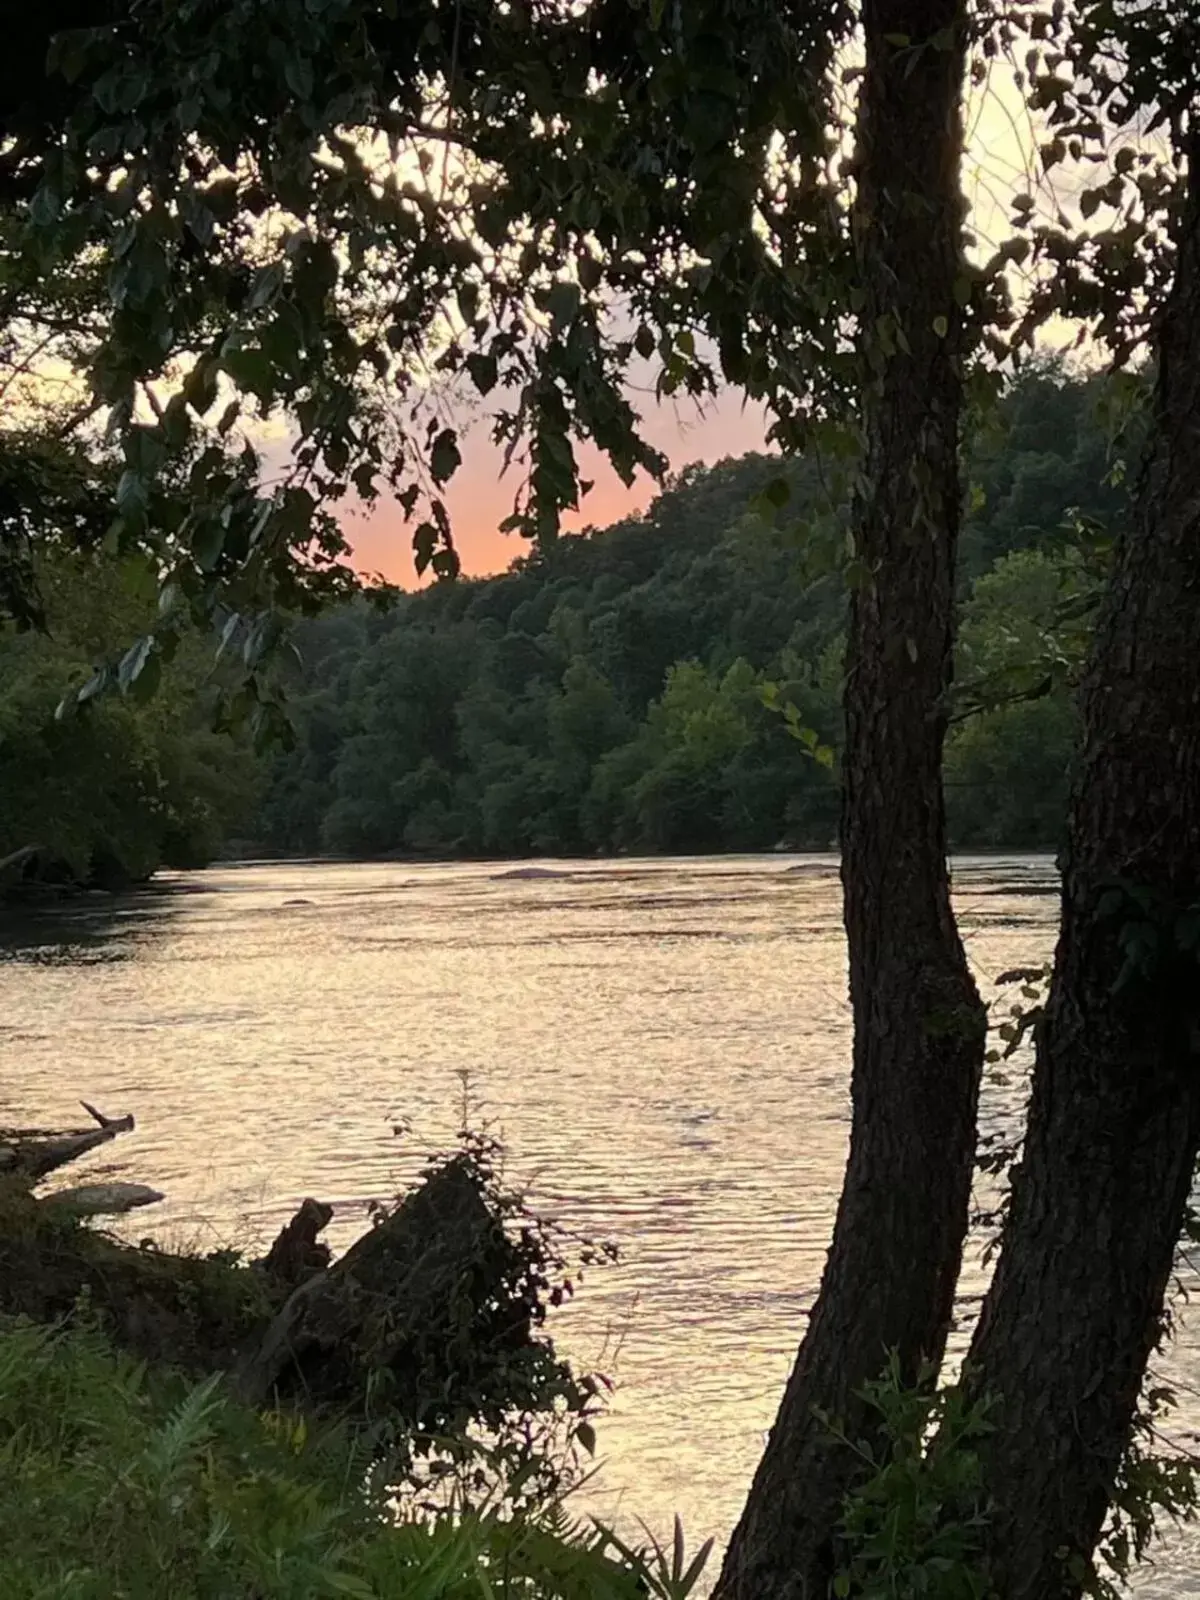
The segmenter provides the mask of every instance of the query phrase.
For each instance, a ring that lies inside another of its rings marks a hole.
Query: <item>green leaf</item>
[[[224,548],[226,528],[217,517],[209,515],[199,520],[191,535],[190,542],[193,558],[202,571],[210,572],[217,566]]]
[[[430,470],[435,482],[440,486],[447,483],[461,464],[462,459],[455,430],[447,428],[442,430],[434,440],[430,454]]]
[[[273,509],[278,516],[279,524],[293,545],[306,545],[313,533],[313,520],[317,510],[317,503],[311,491],[302,485],[290,485],[277,496]],[[266,501],[264,507],[270,515],[272,502]]]
[[[791,497],[791,487],[787,479],[782,477],[775,477],[765,486],[761,493],[761,497],[768,505],[776,510],[781,510],[789,504]]]
[[[274,373],[271,361],[261,348],[251,346],[232,349],[224,353],[223,362],[225,370],[237,385],[263,400],[270,399],[274,388]]]
[[[844,570],[844,578],[848,587],[855,590],[865,590],[871,585],[873,578],[873,572],[871,566],[860,559],[856,558],[848,562]]]
[[[46,60],[46,72],[48,76],[58,72],[69,83],[76,83],[81,76],[87,63],[90,45],[94,38],[93,30],[77,28],[64,31],[52,36]]]
[[[281,263],[275,262],[263,268],[256,274],[247,303],[249,309],[254,310],[261,309],[276,299],[285,281],[284,269]]]
[[[282,623],[277,611],[267,611],[258,616],[247,632],[242,644],[242,657],[244,666],[252,673],[263,659],[270,654],[280,640],[282,633]]]
[[[111,679],[111,671],[107,666],[97,669],[87,681],[80,687],[75,696],[77,704],[85,704],[97,696],[109,686]]]
[[[239,613],[233,612],[226,619],[222,629],[214,659],[219,660],[232,643],[242,623],[242,619]]]
[[[472,353],[466,357],[466,367],[477,390],[481,396],[486,396],[495,386],[498,380],[498,364],[495,356],[489,353]]]
[[[471,325],[475,322],[478,314],[480,295],[479,287],[475,283],[468,282],[459,286],[457,293],[457,301],[459,312],[466,324]]]
[[[421,576],[430,566],[439,542],[440,535],[435,525],[429,521],[424,521],[414,530],[412,542],[414,553],[414,563],[417,574]]]
[[[126,691],[135,702],[141,704],[148,703],[157,692],[160,685],[163,671],[163,658],[155,649],[144,661],[140,670]]]
[[[153,476],[163,462],[166,451],[161,431],[157,426],[135,425],[126,432],[122,445],[126,465],[133,471],[147,477]]]
[[[323,1587],[335,1595],[346,1597],[346,1600],[376,1600],[378,1590],[375,1585],[356,1575],[346,1572],[323,1572],[321,1580]]]
[[[312,65],[307,57],[298,55],[289,55],[284,65],[284,74],[287,85],[300,100],[306,101],[311,98],[314,86]]]
[[[213,357],[203,357],[195,363],[184,382],[183,391],[185,398],[198,414],[204,415],[216,401],[220,365]]]
[[[589,254],[582,253],[577,260],[577,270],[581,284],[584,290],[589,291],[595,290],[602,281],[603,271],[600,263]]]
[[[122,693],[126,693],[143,672],[152,656],[156,639],[151,633],[137,640],[122,657],[117,669],[117,681]]]
[[[119,477],[116,495],[116,507],[121,517],[129,524],[136,527],[144,521],[148,502],[147,486],[144,479],[139,472],[127,468]]]

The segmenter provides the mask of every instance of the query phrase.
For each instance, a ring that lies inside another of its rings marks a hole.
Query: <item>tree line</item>
[[[296,635],[301,661],[288,686],[296,744],[272,759],[261,803],[242,830],[248,848],[288,854],[421,855],[823,849],[836,845],[846,587],[832,554],[844,541],[846,507],[826,504],[817,463],[754,455],[682,473],[642,517],[572,536],[516,561],[508,574],[405,595],[381,614],[359,603],[306,623]],[[1069,376],[1055,362],[1032,370],[1006,392],[969,451],[972,507],[964,528],[957,698],[945,757],[950,840],[958,848],[1058,847],[1077,728],[1071,691],[1086,641],[1089,593],[1103,541],[1128,507],[1100,377]]]
[[[213,729],[222,669],[196,634],[169,666],[160,694],[105,698],[79,723],[54,716],[72,672],[103,659],[154,616],[155,581],[146,564],[38,553],[46,628],[0,627],[0,857],[36,842],[27,876],[111,887],[142,880],[159,867],[198,867],[229,848],[260,853],[437,856],[829,848],[837,842],[846,589],[841,568],[847,507],[828,503],[817,462],[762,454],[684,471],[641,517],[560,539],[496,578],[455,581],[372,605],[360,598],[298,623],[287,689],[289,746],[256,753],[247,737]],[[1072,699],[1106,542],[1128,506],[1104,379],[1045,363],[1015,381],[971,441],[966,470],[972,486],[961,567],[957,687],[945,766],[950,841],[956,848],[1057,848],[1077,728]],[[103,492],[78,461],[43,445],[36,464],[78,494]]]

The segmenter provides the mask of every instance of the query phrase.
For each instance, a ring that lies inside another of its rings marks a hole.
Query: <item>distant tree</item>
[[[205,864],[251,813],[262,781],[242,742],[214,734],[204,692],[208,653],[188,640],[165,671],[157,696],[150,700],[105,701],[77,725],[55,718],[64,683],[122,637],[122,629],[137,628],[154,604],[154,576],[131,566],[123,570],[98,557],[87,562],[39,549],[32,568],[44,632],[0,627],[0,859],[29,845],[38,847],[25,865],[26,876],[112,888],[145,879],[161,866],[185,867]],[[15,875],[8,873],[0,886],[11,888]]]

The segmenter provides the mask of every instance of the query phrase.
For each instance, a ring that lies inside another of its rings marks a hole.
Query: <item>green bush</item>
[[[405,1600],[465,1600],[473,1596],[606,1600],[650,1594],[668,1599],[685,1593],[697,1575],[678,1559],[650,1564],[606,1535],[569,1524],[560,1507],[515,1518],[487,1508],[467,1514],[428,1511],[395,1496],[370,1439],[341,1429],[311,1431],[298,1416],[256,1413],[229,1401],[215,1377],[197,1386],[115,1354],[95,1330],[84,1326],[46,1330],[24,1322],[0,1323],[0,1592],[6,1600],[318,1600],[333,1596]]]
[[[830,1587],[834,1600],[999,1600],[986,1565],[988,1508],[978,1456],[978,1444],[990,1430],[988,1400],[968,1403],[959,1386],[936,1387],[932,1370],[922,1371],[915,1384],[906,1382],[894,1353],[881,1377],[859,1391],[870,1413],[867,1437],[852,1440],[832,1417],[824,1418],[832,1435],[859,1458],[857,1481],[845,1499],[836,1545],[839,1568]],[[1110,1495],[1107,1519],[1096,1551],[1090,1554],[1063,1550],[1064,1591],[1094,1600],[1121,1600],[1137,1565],[1145,1560],[1163,1524],[1193,1521],[1200,1510],[1200,1464],[1192,1453],[1169,1442],[1161,1428],[1176,1399],[1169,1389],[1152,1386],[1142,1395],[1134,1427]]]

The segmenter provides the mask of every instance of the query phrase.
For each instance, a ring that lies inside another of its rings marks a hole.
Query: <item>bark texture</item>
[[[961,395],[957,298],[962,271],[961,96],[964,69],[962,0],[867,0],[854,227],[864,303],[864,486],[854,509],[856,556],[871,576],[853,592],[847,662],[842,873],[855,1031],[851,1149],[833,1240],[815,1307],[744,1513],[730,1544],[717,1592],[726,1600],[824,1600],[834,1563],[834,1531],[857,1461],[813,1413],[816,1406],[840,1419],[853,1437],[870,1425],[855,1390],[880,1374],[894,1348],[908,1377],[943,1354],[967,1224],[985,1019],[951,913],[940,772],[954,623],[953,586],[960,508],[959,446]]]
[[[1084,749],[1071,808],[1057,964],[1039,1042],[1026,1142],[995,1276],[971,1352],[969,1386],[996,1396],[996,1429],[983,1446],[984,1485],[993,1500],[991,1564],[1001,1600],[1077,1594],[1080,1584],[1064,1574],[1063,1552],[1091,1556],[1130,1429],[1144,1369],[1156,1340],[1200,1139],[1200,967],[1189,921],[1200,908],[1200,173],[1193,147],[1189,201],[1182,221],[1175,283],[1162,320],[1151,440],[1131,525],[1117,544],[1113,577],[1083,694]]]

